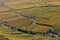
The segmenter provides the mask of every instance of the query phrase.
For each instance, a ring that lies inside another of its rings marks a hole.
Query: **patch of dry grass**
[[[4,11],[8,11],[9,10],[3,7],[0,7],[0,12]]]
[[[0,21],[11,19],[15,18],[19,17],[21,17],[16,14],[12,12],[6,12],[4,13],[0,13]]]

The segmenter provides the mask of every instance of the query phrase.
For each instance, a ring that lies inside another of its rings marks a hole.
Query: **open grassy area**
[[[31,34],[24,34],[23,32],[22,34],[19,34],[19,32],[10,30],[8,27],[7,28],[5,28],[2,26],[0,30],[1,30],[0,33],[1,35],[3,35],[5,38],[8,38],[9,40],[60,40],[60,38],[53,38],[48,36],[43,36],[43,35],[31,35]],[[17,33],[15,34],[15,33]],[[2,27],[3,27],[3,28]],[[8,28],[8,29],[7,29]]]
[[[4,11],[8,11],[9,10],[3,7],[0,7],[0,12]]]
[[[58,30],[57,31],[55,30],[57,32],[59,29],[60,29],[59,25],[60,27],[60,21],[59,23],[60,17],[60,12],[59,14],[60,10],[60,7],[46,7],[48,8],[44,7],[40,8],[42,7],[38,8],[34,8],[27,10],[23,10],[17,11],[25,15],[30,16],[35,16],[36,18],[36,22],[47,24],[53,25],[55,27],[53,28]]]
[[[16,14],[12,12],[7,12],[3,13],[0,13],[0,21],[10,20],[8,19],[12,20],[11,19],[22,17],[20,16],[19,16]]]
[[[4,7],[0,7],[0,23],[1,23],[0,25],[0,34],[5,36],[4,37],[9,38],[9,40],[60,40],[60,38],[53,38],[46,35],[46,36],[43,36],[43,34],[44,32],[48,32],[49,29],[48,26],[38,25],[37,24],[31,24],[31,20],[30,19],[24,18],[23,16],[20,16],[17,14],[13,12],[3,12],[3,11],[9,11],[9,9]],[[23,15],[29,16],[29,17],[33,17],[34,16],[35,17],[35,20],[37,23],[42,23],[42,24],[49,24],[49,25],[53,25],[53,30],[54,30],[54,32],[60,33],[60,22],[59,21],[60,21],[60,1],[59,0],[51,0],[51,1],[48,1],[48,0],[15,0],[15,1],[14,0],[12,2],[5,2],[5,5],[14,9],[17,10],[15,12],[19,12],[20,14],[23,14]],[[20,29],[23,29],[24,30],[32,31],[32,32],[42,32],[42,34],[41,35],[31,35],[31,34],[24,34],[23,32],[22,34],[19,34],[19,32],[17,32],[16,30],[12,30],[8,26],[3,25],[4,21],[7,25],[9,25],[10,27],[15,27]],[[47,7],[53,5],[53,6],[59,5],[58,7]],[[42,6],[42,7],[41,7]],[[2,21],[3,21],[3,22]],[[2,22],[2,23],[1,22]],[[2,25],[1,24],[2,24]]]

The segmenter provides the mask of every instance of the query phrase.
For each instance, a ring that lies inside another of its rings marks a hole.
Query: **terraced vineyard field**
[[[0,40],[60,40],[60,21],[59,23],[60,19],[60,1],[58,0],[0,0]]]

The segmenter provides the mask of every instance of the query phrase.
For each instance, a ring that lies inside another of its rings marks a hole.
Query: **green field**
[[[50,36],[46,34],[44,37],[43,33],[48,32],[49,29],[48,26],[39,25],[33,24],[31,24],[31,19],[27,18],[26,18],[23,16],[17,14],[16,12],[19,12],[17,13],[22,14],[29,17],[34,17],[36,22],[38,23],[52,25],[53,27],[53,31],[57,33],[60,33],[60,21],[59,23],[60,19],[60,4],[59,3],[60,1],[56,0],[58,1],[54,0],[53,0],[49,2],[47,0],[43,1],[45,0],[16,0],[18,1],[6,2],[5,3],[6,7],[0,7],[0,31],[1,29],[0,34],[2,35],[10,40],[60,40],[59,36],[58,38],[56,38],[50,37]],[[11,27],[15,27],[20,29],[34,32],[42,32],[42,34],[41,35],[35,34],[37,35],[28,34],[20,32],[19,32],[16,30],[11,30]],[[4,25],[4,23],[8,25],[10,26],[8,26]],[[12,8],[13,10],[14,8],[14,10],[11,11]],[[7,7],[8,5],[8,9]],[[46,4],[46,2],[47,2],[47,3]],[[14,11],[15,9],[15,12]],[[10,9],[10,8],[11,8],[11,9]]]

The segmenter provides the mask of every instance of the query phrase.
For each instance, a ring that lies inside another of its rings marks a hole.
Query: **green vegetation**
[[[49,24],[49,25],[53,25],[53,30],[54,30],[54,32],[56,32],[56,33],[60,33],[60,22],[59,21],[60,21],[60,7],[57,7],[57,5],[60,6],[60,5],[58,5],[58,0],[57,0],[57,2],[56,2],[56,0],[53,0],[49,2],[47,0],[28,0],[28,1],[27,0],[24,0],[24,1],[23,0],[20,1],[20,0],[18,0],[17,2],[15,1],[15,2],[7,2],[5,3],[8,6],[15,9],[16,10],[16,12],[22,13],[21,14],[25,15],[30,17],[33,17],[34,15],[35,18],[37,23],[38,22],[38,23]],[[43,33],[40,35],[37,34],[38,35],[24,34],[24,33],[21,33],[19,34],[16,30],[12,30],[11,29],[4,25],[3,25],[2,20],[6,20],[7,22],[6,24],[9,24],[9,26],[14,26],[18,28],[21,28],[21,29],[28,30],[28,31],[33,31],[33,32],[46,32],[48,30],[48,27],[45,27],[45,26],[39,26],[39,25],[36,25],[36,24],[30,25],[30,22],[31,20],[28,21],[28,20],[25,20],[23,17],[17,15],[16,13],[13,13],[13,12],[8,12],[8,8],[5,8],[5,7],[0,7],[0,12],[1,12],[1,14],[0,14],[0,21],[1,21],[0,23],[2,23],[2,25],[0,25],[0,34],[4,35],[4,37],[9,38],[10,40],[60,40],[60,38],[52,38],[52,37],[50,37],[47,35],[46,36],[43,36]],[[52,6],[56,6],[56,7],[47,7],[48,4],[53,4]],[[6,11],[6,13],[2,13],[2,11]],[[46,4],[46,1],[47,1],[47,4]],[[52,1],[54,1],[53,3]],[[57,5],[55,5],[57,3]],[[41,7],[42,5],[43,7]],[[22,20],[21,18],[23,18]],[[21,25],[23,25],[21,26]],[[50,3],[51,2],[51,3]],[[28,22],[29,22],[29,23]],[[28,25],[27,25],[28,24]],[[24,26],[23,26],[24,25]],[[17,33],[17,34],[16,34]]]
[[[54,26],[53,28],[55,31],[56,32],[60,33],[60,31],[58,31],[60,28],[60,21],[59,23],[60,17],[60,7],[40,7],[38,8],[34,8],[26,10],[21,10],[16,12],[20,12],[20,13],[25,15],[28,16],[35,16],[36,18],[36,20],[40,20],[36,22],[42,23],[49,24],[50,24]],[[50,19],[45,19],[45,18],[49,18]],[[39,19],[42,18],[41,20]],[[44,21],[41,21],[42,20]]]

